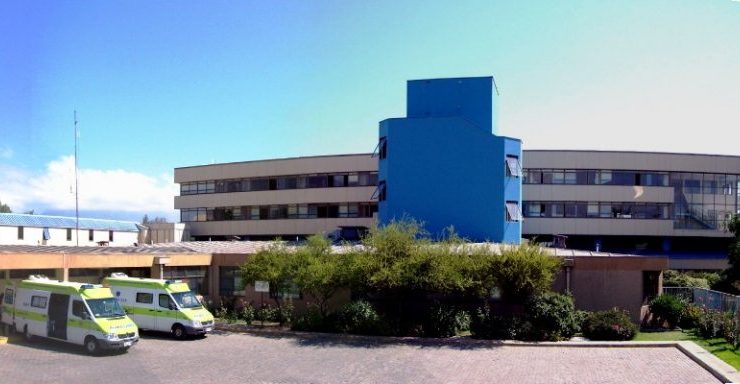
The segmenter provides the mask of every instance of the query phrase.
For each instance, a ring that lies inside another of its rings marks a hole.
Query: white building
[[[73,217],[68,217],[6,213],[0,213],[0,244],[15,245],[76,245],[79,237],[79,246],[95,246],[99,245],[120,246],[131,246],[139,242],[140,227],[136,222],[83,218],[79,218],[79,229],[77,229],[77,220]]]

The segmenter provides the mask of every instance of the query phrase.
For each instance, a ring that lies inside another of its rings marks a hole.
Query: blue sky
[[[78,110],[80,134],[81,201],[85,211],[110,217],[140,217],[144,213],[172,216],[173,167],[277,157],[373,151],[380,119],[405,115],[405,80],[422,78],[495,75],[501,93],[496,108],[499,133],[523,139],[525,148],[646,150],[740,155],[740,2],[731,0],[666,1],[285,1],[210,1],[206,2],[144,1],[4,1],[0,3],[0,176],[0,199],[16,210],[34,209],[38,212],[68,212],[75,202],[70,192],[73,145],[73,110]]]

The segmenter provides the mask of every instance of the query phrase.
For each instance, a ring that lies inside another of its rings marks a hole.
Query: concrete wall
[[[288,175],[298,175],[316,173],[350,172],[357,171],[377,171],[377,159],[371,158],[370,154],[351,154],[349,155],[338,155],[305,157],[251,161],[175,168],[175,183],[224,179]]]
[[[13,245],[41,245],[70,246],[77,245],[77,229],[71,228],[72,234],[71,240],[67,240],[67,228],[49,228],[50,240],[43,240],[43,228],[29,227],[24,227],[23,231],[24,233],[23,239],[18,239],[18,226],[0,226],[0,244]],[[79,233],[79,246],[96,246],[98,241],[109,241],[109,231],[105,230],[93,230],[93,241],[89,241],[89,230],[80,228]],[[130,232],[114,231],[113,241],[108,243],[111,246],[130,246],[137,242],[138,232]]]
[[[590,311],[605,310],[615,307],[628,310],[633,321],[640,323],[642,310],[644,304],[643,277],[645,271],[660,272],[668,268],[668,259],[664,257],[653,257],[631,256],[620,257],[612,256],[607,257],[589,256],[582,257],[572,257],[572,267],[570,271],[570,291],[573,295],[577,309]],[[560,292],[566,292],[566,275],[568,267],[564,267],[553,284],[553,289]],[[662,282],[662,273],[660,280]]]

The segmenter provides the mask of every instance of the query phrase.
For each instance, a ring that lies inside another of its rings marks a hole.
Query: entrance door
[[[69,308],[69,304],[70,296],[66,295],[51,293],[48,314],[47,333],[48,337],[56,338],[58,339],[67,340],[67,323]]]

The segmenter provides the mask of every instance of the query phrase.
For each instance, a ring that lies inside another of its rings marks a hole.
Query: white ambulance
[[[169,332],[176,338],[183,339],[190,335],[203,335],[212,330],[214,325],[214,317],[201,303],[185,282],[180,281],[159,279],[129,277],[122,273],[113,273],[110,277],[103,279],[103,285],[111,288],[116,297],[125,310],[140,329]]]
[[[30,276],[29,279],[5,287],[3,294],[2,309],[2,322],[6,328],[13,329],[23,334],[28,341],[35,336],[46,337],[84,346],[87,351],[92,354],[98,353],[101,349],[127,349],[137,342],[139,338],[137,326],[125,313],[112,294],[110,290],[99,285],[55,281],[41,276]]]

